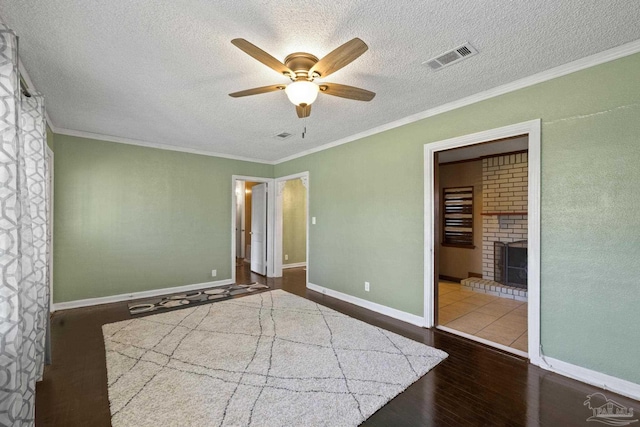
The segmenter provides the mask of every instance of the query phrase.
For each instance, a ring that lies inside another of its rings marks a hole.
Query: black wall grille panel
[[[442,244],[473,247],[473,187],[443,188],[443,235]]]

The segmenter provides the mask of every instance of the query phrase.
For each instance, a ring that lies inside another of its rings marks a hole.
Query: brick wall
[[[482,163],[483,177],[483,213],[492,212],[526,212],[528,204],[528,153],[520,153],[483,159]],[[521,240],[527,240],[527,216],[514,214],[501,216],[493,215],[483,215],[483,243],[483,279],[494,280],[494,242],[511,242]]]

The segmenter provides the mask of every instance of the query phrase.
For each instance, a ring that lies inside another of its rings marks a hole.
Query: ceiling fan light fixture
[[[290,84],[286,87],[285,92],[287,94],[288,98],[294,105],[303,107],[312,104],[316,100],[319,90],[319,86],[312,82],[304,80],[299,80]]]

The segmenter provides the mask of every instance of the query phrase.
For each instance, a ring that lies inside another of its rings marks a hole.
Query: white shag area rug
[[[176,426],[357,426],[394,397],[447,357],[447,353],[352,318],[280,289],[255,295],[104,325],[103,332],[105,343],[110,405],[113,427]]]

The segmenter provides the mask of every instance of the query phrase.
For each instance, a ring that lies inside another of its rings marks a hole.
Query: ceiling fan
[[[367,90],[351,86],[325,82],[318,84],[313,81],[317,79],[322,79],[349,64],[363,54],[369,48],[360,38],[354,38],[335,49],[320,60],[314,55],[304,52],[298,52],[288,55],[283,63],[251,43],[243,39],[233,39],[231,43],[255,59],[292,80],[288,85],[278,84],[250,89],[229,94],[232,97],[241,97],[277,91],[284,90],[290,100],[296,107],[296,111],[299,118],[304,118],[309,116],[311,112],[311,104],[316,100],[318,93],[323,93],[344,98],[362,101],[370,101],[375,97],[375,93]]]

